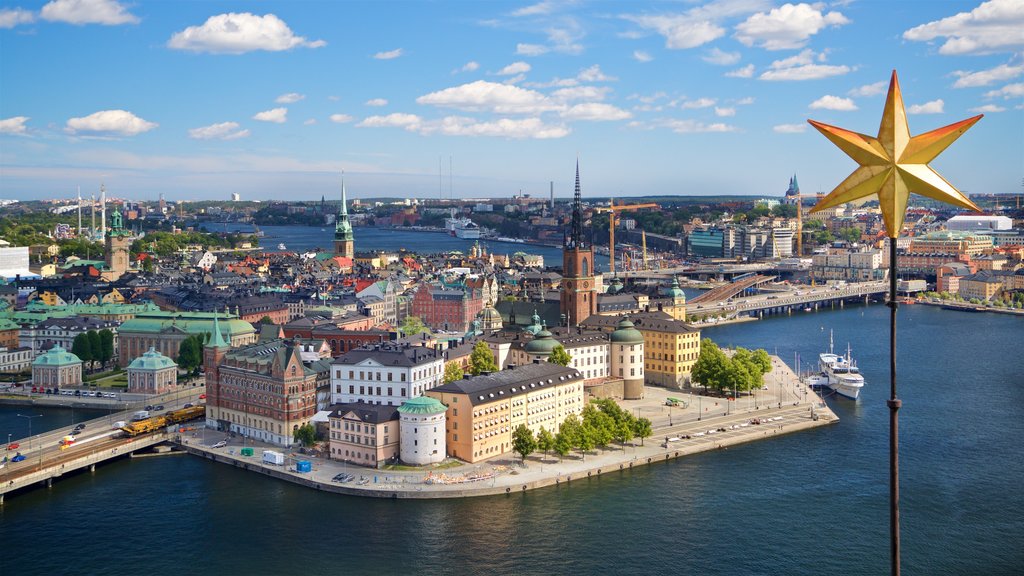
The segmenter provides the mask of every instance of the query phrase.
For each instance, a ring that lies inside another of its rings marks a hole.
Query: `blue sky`
[[[914,135],[984,112],[987,116],[932,164],[951,183],[969,193],[1020,193],[1024,158],[1024,0],[787,3],[764,0],[721,0],[710,2],[366,2],[288,1],[243,2],[68,0],[41,2],[2,0],[0,10],[0,197],[24,199],[94,194],[103,182],[111,196],[133,199],[226,199],[235,191],[245,199],[313,199],[337,194],[343,169],[350,196],[438,197],[441,165],[447,194],[449,165],[453,166],[452,188],[458,197],[507,196],[519,192],[546,194],[551,180],[559,197],[571,194],[574,164],[579,155],[584,195],[741,194],[780,195],[795,172],[805,193],[830,190],[850,173],[855,164],[805,123],[808,118],[875,135],[890,73],[897,69]]]

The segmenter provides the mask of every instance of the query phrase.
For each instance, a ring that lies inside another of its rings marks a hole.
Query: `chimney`
[[[469,373],[464,373],[463,378],[463,380],[468,380],[472,378],[472,375]]]

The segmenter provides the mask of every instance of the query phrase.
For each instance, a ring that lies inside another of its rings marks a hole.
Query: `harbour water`
[[[721,344],[766,348],[788,359],[797,351],[809,363],[827,346],[829,329],[834,329],[837,348],[849,342],[867,381],[860,401],[829,400],[842,421],[837,425],[574,484],[515,495],[455,501],[384,501],[327,495],[192,457],[176,456],[119,461],[41,489],[8,498],[0,513],[0,574],[404,574],[416,572],[450,574],[819,574],[874,575],[888,572],[887,407],[887,308],[872,304],[707,329],[704,333]],[[1024,380],[1020,372],[1021,326],[1018,318],[907,305],[900,310],[901,469],[904,573],[936,575],[1017,574],[1024,565],[1024,500],[1018,486],[1024,467],[1018,451],[1024,430]],[[6,414],[15,408],[0,407],[0,422],[20,419]]]

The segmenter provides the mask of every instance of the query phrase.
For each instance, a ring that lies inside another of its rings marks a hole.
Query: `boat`
[[[819,389],[828,386],[829,380],[828,376],[822,373],[806,375],[801,381],[806,385],[814,389]]]
[[[456,237],[464,239],[479,239],[481,232],[480,227],[468,218],[463,218],[457,220],[453,225],[453,232]]]
[[[830,330],[830,343],[829,352],[820,354],[819,359],[819,369],[824,376],[828,378],[827,386],[841,396],[854,400],[858,399],[860,392],[864,385],[864,380],[856,365],[851,359],[849,345],[846,357],[833,353],[832,334]]]
[[[278,249],[281,250],[285,250],[287,249],[285,244],[283,243],[279,243],[278,245]]]

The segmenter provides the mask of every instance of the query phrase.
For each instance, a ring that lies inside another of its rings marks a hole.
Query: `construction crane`
[[[816,194],[803,194],[787,195],[787,197],[791,198],[795,197],[797,201],[797,251],[796,255],[798,258],[802,256],[802,225],[802,200],[805,198],[819,200],[825,196],[820,193]]]
[[[650,208],[661,208],[657,203],[650,203],[615,206],[614,199],[610,199],[609,207],[599,207],[595,208],[595,212],[609,214],[609,270],[614,278],[615,272],[615,254],[614,231],[620,219],[619,212],[627,212]]]

